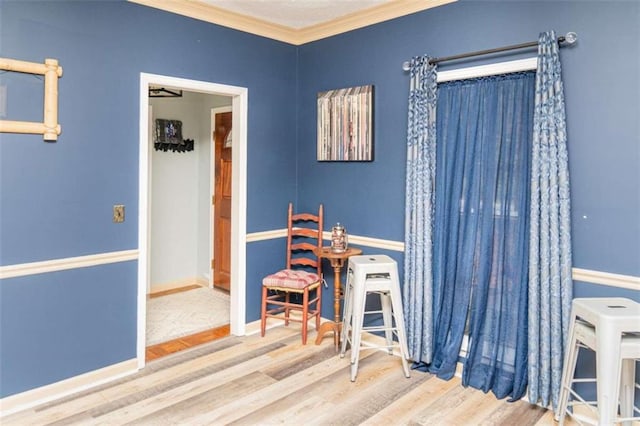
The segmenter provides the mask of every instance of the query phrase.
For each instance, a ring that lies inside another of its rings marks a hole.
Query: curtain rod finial
[[[574,44],[577,40],[577,33],[573,32],[569,32],[565,35],[564,39],[567,44]]]

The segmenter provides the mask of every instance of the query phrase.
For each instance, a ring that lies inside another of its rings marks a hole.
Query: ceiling
[[[128,0],[133,2],[262,36],[297,45],[302,44],[413,13],[456,1],[457,0]]]
[[[335,20],[346,15],[368,9],[391,0],[258,0],[201,0],[205,3],[221,8],[276,24],[282,25],[294,29],[299,29]]]

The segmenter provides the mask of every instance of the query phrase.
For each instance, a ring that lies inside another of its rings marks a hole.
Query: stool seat
[[[345,301],[340,356],[344,357],[348,342],[351,346],[351,367],[350,371],[351,381],[355,381],[357,374],[360,349],[386,349],[390,355],[395,355],[394,349],[398,349],[405,377],[410,377],[408,362],[408,353],[403,314],[400,287],[396,262],[387,255],[363,255],[350,257],[348,263],[347,283],[345,290]],[[363,341],[361,337],[363,332],[385,332],[385,345]],[[366,310],[366,300],[368,294],[376,294],[380,297],[381,305],[381,310]],[[364,326],[365,315],[382,314],[383,325]],[[395,335],[397,343],[393,340]]]
[[[640,334],[636,333],[627,333],[622,336],[620,347],[620,357],[623,359],[640,359]],[[593,350],[595,350],[597,346],[596,333],[595,327],[588,323],[578,320],[575,325],[575,334],[577,339],[587,347]]]
[[[595,381],[597,388],[597,408],[598,424],[609,425],[616,421],[625,423],[635,420],[640,420],[640,417],[633,417],[634,413],[635,373],[635,361],[640,358],[640,337],[635,333],[640,333],[640,304],[632,300],[623,298],[578,298],[573,300],[568,344],[565,358],[557,418],[562,425],[566,414],[573,414],[566,409],[570,405],[591,405],[572,389],[572,384],[579,381]],[[573,379],[579,348],[588,348],[596,352],[596,379]],[[569,404],[569,395],[580,401]],[[620,405],[620,416],[618,416],[618,405]]]
[[[575,298],[572,305],[575,309],[575,315],[596,326],[599,324],[604,325],[611,323],[613,327],[622,332],[640,332],[640,304],[630,299],[624,298]]]

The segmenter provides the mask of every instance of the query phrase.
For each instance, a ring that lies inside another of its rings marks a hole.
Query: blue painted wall
[[[282,229],[288,201],[294,201],[300,210],[315,209],[321,201],[325,206],[327,229],[337,220],[345,224],[350,234],[400,241],[404,239],[404,181],[408,75],[402,71],[401,62],[425,53],[440,56],[532,40],[543,30],[577,31],[579,44],[562,50],[567,105],[573,212],[574,267],[639,276],[640,272],[640,127],[640,60],[639,2],[460,2],[297,47],[122,1],[86,1],[24,2],[0,1],[0,56],[39,62],[46,57],[58,58],[65,71],[60,81],[60,120],[64,131],[56,144],[45,144],[40,136],[0,134],[0,265],[4,265],[137,248],[138,121],[138,73],[145,72],[249,87],[247,232]],[[135,306],[136,262],[119,265],[5,280],[1,283],[0,398],[135,357]],[[375,84],[375,161],[370,163],[319,163],[315,161],[315,103],[317,91],[363,84]],[[259,318],[259,279],[283,264],[283,240],[250,243],[247,248],[247,322]],[[1,73],[0,79],[9,86],[8,119],[41,119],[41,80]],[[575,295],[619,295],[638,298],[637,293],[578,283]],[[126,203],[128,221],[118,226],[111,222],[111,205]],[[38,341],[51,342],[49,353],[29,353]],[[331,290],[326,290],[323,316],[332,317]],[[85,335],[87,323],[102,335]],[[402,254],[386,252],[402,263]],[[42,324],[44,311],[52,324]],[[102,345],[106,341],[113,342],[108,351]],[[66,342],[82,342],[64,349]]]
[[[0,317],[1,325],[0,342],[2,367],[0,371],[0,384],[5,395],[41,386],[136,357],[137,321],[137,261],[119,263],[22,277],[3,280],[0,290]]]
[[[294,46],[123,1],[0,1],[0,56],[36,62],[57,57],[65,72],[59,83],[59,120],[63,129],[57,143],[45,144],[39,135],[0,134],[0,236],[0,266],[137,248],[138,186],[139,79],[142,72],[248,87],[248,232],[282,227],[282,206],[296,198],[296,168],[290,166],[296,150],[295,115],[296,50]],[[121,265],[3,280],[0,291],[2,313],[0,361],[0,398],[135,357],[137,263]],[[42,81],[27,74],[3,73],[0,77],[8,88],[7,119],[42,121]],[[127,220],[122,224],[111,223],[112,204],[126,204]],[[283,258],[281,252],[263,256],[275,262]],[[249,295],[250,306],[255,306],[256,295]]]
[[[591,2],[581,1],[547,2],[460,1],[455,3],[304,45],[299,49],[299,117],[298,132],[299,166],[300,204],[308,206],[321,199],[325,204],[328,227],[337,221],[343,222],[351,234],[404,241],[404,185],[409,77],[402,69],[402,63],[413,56],[427,54],[437,57],[536,40],[540,31],[554,29],[559,35],[574,30],[580,38],[576,46],[561,49],[565,89],[572,189],[574,267],[639,276],[640,272],[640,112],[640,2]],[[375,85],[375,161],[370,163],[315,162],[316,96],[318,91],[364,84]],[[478,65],[484,61],[469,59],[443,65],[440,69]],[[512,60],[523,55],[500,55],[500,60]],[[534,51],[524,56],[536,56]]]
[[[565,90],[572,190],[573,267],[640,276],[640,77],[640,2],[593,2],[581,1],[547,2],[462,1],[455,3],[305,45],[299,49],[299,87],[298,162],[301,206],[313,206],[318,199],[324,201],[328,227],[340,220],[351,234],[404,241],[404,209],[407,113],[409,78],[401,64],[413,56],[427,54],[438,57],[537,40],[539,32],[553,29],[560,35],[572,30],[578,33],[579,44],[561,50]],[[315,162],[316,96],[319,91],[367,84],[375,85],[374,163]],[[575,282],[574,297],[627,297],[640,301],[639,291]],[[479,65],[490,61],[518,59],[535,55],[535,50],[527,54],[503,54],[443,64],[440,69]],[[580,356],[577,376],[593,376],[593,357]],[[586,388],[585,398],[594,398],[594,389]],[[325,300],[331,296],[325,291]]]

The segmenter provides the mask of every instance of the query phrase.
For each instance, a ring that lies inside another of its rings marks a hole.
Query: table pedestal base
[[[323,339],[325,334],[329,332],[333,332],[334,338],[334,345],[337,351],[340,343],[340,335],[342,328],[342,324],[334,321],[328,321],[323,323],[322,323],[317,333],[315,344],[319,345]]]

